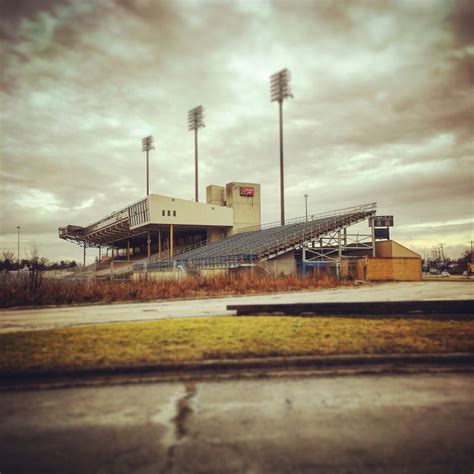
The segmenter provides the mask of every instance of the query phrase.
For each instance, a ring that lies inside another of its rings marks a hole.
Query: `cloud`
[[[240,180],[262,183],[263,221],[274,221],[279,217],[278,108],[269,101],[269,75],[285,66],[291,70],[295,98],[284,103],[286,195],[288,217],[304,213],[304,194],[308,192],[311,213],[378,200],[380,213],[394,214],[401,227],[399,237],[410,241],[405,225],[430,226],[429,238],[436,242],[436,229],[458,248],[466,244],[466,227],[427,224],[472,218],[473,150],[472,128],[474,51],[471,23],[472,1],[396,2],[264,1],[248,2],[113,0],[94,2],[24,1],[3,2],[0,35],[4,66],[1,91],[3,140],[1,152],[2,231],[6,246],[14,245],[16,224],[48,251],[49,257],[66,256],[68,247],[74,255],[77,249],[57,240],[57,227],[69,223],[85,225],[140,198],[144,193],[144,157],[139,146],[142,137],[153,133],[157,148],[151,155],[151,192],[193,198],[193,138],[186,128],[186,111],[201,103],[205,107],[206,127],[200,134],[201,198],[206,185]]]

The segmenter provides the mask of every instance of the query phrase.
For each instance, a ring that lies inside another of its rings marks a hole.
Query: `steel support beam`
[[[151,234],[149,230],[148,229],[147,236],[147,257],[149,261],[151,257]]]
[[[371,231],[372,239],[372,256],[374,257],[376,256],[375,239],[375,228],[373,220],[372,221]]]
[[[196,126],[195,131],[195,202],[199,202],[199,196],[198,175],[198,129]]]
[[[338,244],[338,257],[339,261],[341,260],[342,256],[341,236],[341,230],[338,230],[337,234]]]
[[[281,225],[285,225],[285,212],[284,189],[284,167],[283,144],[283,129],[282,106],[282,99],[279,102],[279,122],[280,144],[280,189],[281,211]]]
[[[170,258],[173,258],[173,253],[174,255],[173,249],[174,245],[173,234],[173,224],[170,224],[170,245],[169,250],[170,254]]]
[[[158,257],[160,260],[161,256],[162,248],[161,233],[161,229],[158,229]]]

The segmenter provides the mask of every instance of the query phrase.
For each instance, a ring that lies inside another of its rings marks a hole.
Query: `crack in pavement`
[[[177,402],[177,413],[173,420],[175,424],[176,428],[176,438],[180,440],[187,435],[187,421],[193,412],[192,401],[196,394],[196,385],[193,381],[185,385],[186,392],[184,396],[180,398]]]
[[[175,401],[176,413],[174,417],[170,420],[174,427],[174,434],[173,441],[169,444],[167,452],[167,461],[163,472],[167,473],[173,471],[176,460],[176,449],[178,446],[188,434],[188,430],[187,423],[194,410],[192,405],[197,392],[196,382],[189,382],[184,385],[185,389],[185,393]]]

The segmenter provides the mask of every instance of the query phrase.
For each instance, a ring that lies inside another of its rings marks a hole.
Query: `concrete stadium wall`
[[[208,204],[221,206],[225,206],[225,188],[222,186],[212,185],[206,186],[206,203]]]
[[[184,278],[198,275],[204,277],[209,277],[222,276],[227,274],[229,270],[224,268],[209,268],[207,269],[201,269],[194,272],[185,272],[177,270],[175,271],[151,271],[147,274],[140,272],[135,272],[133,275],[133,280],[138,280],[146,278],[150,279],[171,280],[178,280]]]
[[[226,205],[233,209],[233,233],[245,228],[257,226],[261,225],[261,211],[260,188],[260,184],[251,183],[233,182],[227,184],[225,189],[226,201]],[[240,196],[240,187],[250,187],[254,189],[254,196]]]
[[[397,242],[390,240],[386,240],[382,241],[376,241],[376,257],[383,257],[387,258],[392,257],[407,257],[418,258],[421,256],[413,251],[405,247]]]
[[[174,280],[180,279],[184,275],[186,275],[181,272],[175,271],[164,271],[160,272],[148,272],[147,274],[140,272],[133,272],[133,280],[139,280],[147,278],[150,279]]]
[[[229,271],[228,269],[222,268],[214,268],[216,269],[210,268],[206,268],[208,269],[202,269],[199,271],[199,275],[203,277],[213,277],[222,276],[226,275]]]
[[[233,216],[234,212],[231,208],[180,199],[167,196],[150,194],[148,197],[150,210],[150,219],[149,223],[156,224],[166,224],[203,226],[232,227],[234,222]],[[142,223],[138,227],[144,224]]]
[[[277,276],[283,276],[296,274],[296,263],[295,259],[294,250],[279,256],[274,259],[263,262],[259,265],[266,270],[266,272],[271,274],[276,277]]]
[[[357,279],[372,281],[422,281],[421,259],[418,257],[398,257],[392,258],[370,257],[357,260],[357,270],[356,268]]]

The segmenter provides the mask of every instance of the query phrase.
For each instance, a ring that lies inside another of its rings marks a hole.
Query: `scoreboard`
[[[394,226],[394,219],[393,215],[391,216],[376,216],[369,219],[369,227],[390,227]]]

